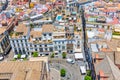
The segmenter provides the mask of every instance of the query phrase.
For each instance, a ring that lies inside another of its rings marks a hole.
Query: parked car
[[[1,61],[5,58],[3,56],[0,56],[0,61]]]
[[[75,63],[75,60],[71,59],[67,58],[69,59],[66,59],[67,62],[73,64]]]

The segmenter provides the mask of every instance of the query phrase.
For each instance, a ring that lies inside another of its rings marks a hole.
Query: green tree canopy
[[[83,80],[92,80],[91,76],[85,76],[85,79]]]
[[[63,78],[66,74],[66,73],[65,69],[61,69],[60,72],[60,74]]]
[[[38,52],[33,52],[33,57],[38,57]]]
[[[56,54],[52,53],[51,56],[51,58],[54,58],[54,55]]]
[[[66,53],[64,51],[62,54],[63,59],[67,58],[66,57]]]
[[[17,56],[18,60],[19,59],[21,58],[21,54],[19,53]]]
[[[91,70],[87,70],[87,75],[90,76],[91,76]]]

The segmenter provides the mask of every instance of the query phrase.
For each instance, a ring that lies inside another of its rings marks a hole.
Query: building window
[[[65,46],[62,46],[62,49],[65,50]]]
[[[19,49],[19,45],[18,43],[18,47]]]
[[[46,36],[46,34],[43,35]]]
[[[25,54],[25,50],[23,48],[23,54]]]
[[[57,46],[55,46],[55,50],[57,50]]]
[[[52,46],[50,49],[49,47],[50,52],[54,51],[53,50]]]
[[[27,42],[26,45],[27,47]]]
[[[15,41],[18,42],[18,40]]]
[[[47,51],[47,48],[45,48],[45,51]]]
[[[34,47],[37,47],[37,45],[34,45]]]
[[[32,47],[32,44],[30,44],[30,47]]]
[[[44,46],[47,47],[47,45]]]
[[[43,52],[43,48],[39,48],[40,52]]]
[[[67,53],[69,53],[69,50],[67,50]]]
[[[37,49],[34,50],[37,51]]]
[[[25,41],[26,42],[27,42],[26,38]]]
[[[60,49],[60,44],[59,47]]]
[[[30,49],[26,48],[28,52],[28,50]]]
[[[38,46],[41,47],[41,45]]]
[[[41,40],[41,38],[38,39]]]
[[[49,33],[49,37],[50,36],[53,34]]]

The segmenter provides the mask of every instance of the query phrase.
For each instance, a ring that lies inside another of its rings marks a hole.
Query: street
[[[62,60],[56,59],[58,60],[54,59],[51,59],[50,62],[50,68],[54,68],[59,71],[61,70],[59,69],[63,69],[62,68],[66,70],[67,74],[66,73],[66,77],[63,78],[63,80],[82,80],[81,77],[80,73],[81,75],[79,67],[77,63],[73,64],[67,63],[66,60],[60,59]]]

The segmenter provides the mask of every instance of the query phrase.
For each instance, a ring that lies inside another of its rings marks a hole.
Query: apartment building
[[[10,49],[10,45],[8,33],[5,27],[0,27],[0,55],[2,55],[7,54]]]
[[[73,25],[69,25],[65,27],[65,36],[67,40],[67,46],[66,44],[67,48],[67,53],[74,53],[74,42],[75,44],[74,35],[74,26]]]
[[[36,52],[35,51],[39,53],[39,55],[49,55],[52,51],[53,53],[53,46],[52,35],[54,27],[55,26],[48,24],[46,24],[41,27],[43,28],[35,28],[31,30],[30,34],[29,43],[28,41],[29,47],[29,53],[32,54],[32,52]]]
[[[14,32],[11,32],[11,35],[9,36],[10,40],[10,42],[13,52],[16,54],[20,53],[21,54],[30,54],[26,51],[28,51],[28,46],[27,48],[28,44],[28,40],[30,32],[30,27],[26,27],[25,25],[21,23],[22,24],[20,24],[14,28]]]
[[[67,40],[66,42],[67,39],[65,37],[65,32],[64,28],[60,29],[55,29],[53,33],[53,42],[54,50],[56,54],[64,52],[66,52],[66,48]]]
[[[74,37],[73,32],[72,30],[72,35],[70,35],[66,37],[66,34],[65,27],[63,27],[59,28],[51,24],[44,24],[44,25],[39,27],[31,28],[30,27],[20,23],[19,25],[14,28],[14,32],[13,33],[11,37],[10,35],[10,42],[14,53],[16,54],[20,53],[21,54],[31,55],[30,56],[34,53],[32,52],[38,52],[40,56],[41,55],[48,55],[52,53],[53,52],[57,54],[59,54],[65,52],[70,53],[74,53],[74,49],[76,45],[80,47],[80,43],[79,45],[78,42],[74,42],[77,40],[78,41],[81,39],[76,39],[75,41]],[[80,36],[79,34],[78,36]]]

